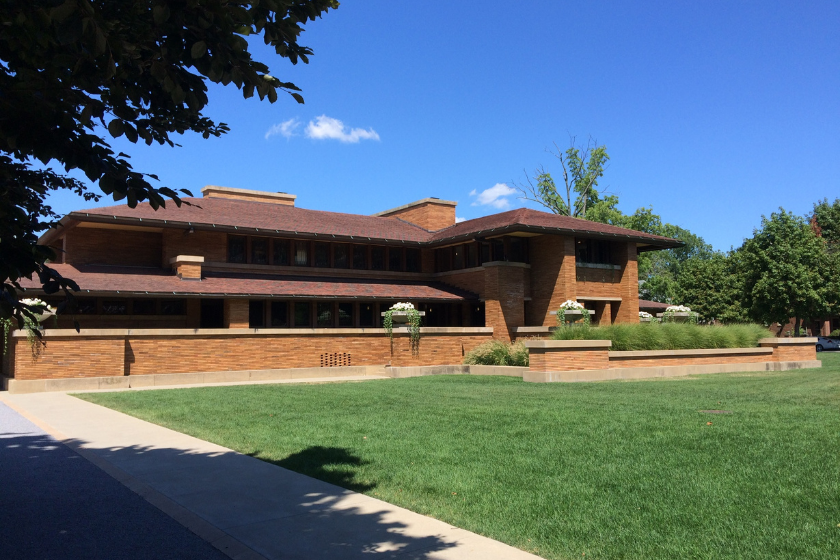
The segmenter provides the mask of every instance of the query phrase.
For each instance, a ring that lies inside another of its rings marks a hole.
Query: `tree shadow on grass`
[[[376,487],[376,483],[364,483],[356,480],[357,468],[369,463],[346,449],[337,447],[312,446],[301,451],[290,455],[283,460],[271,460],[261,459],[272,464],[357,492],[366,492]],[[249,455],[259,458],[260,451],[257,451]]]

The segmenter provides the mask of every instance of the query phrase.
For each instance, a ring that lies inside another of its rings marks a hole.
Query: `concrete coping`
[[[523,326],[521,327],[515,327],[511,330],[517,334],[548,333],[557,328],[553,326]]]
[[[250,195],[281,200],[294,201],[297,197],[297,195],[287,193],[277,192],[275,193],[250,189],[245,189],[212,185],[207,185],[201,189],[201,192],[204,197],[210,197],[213,193],[238,194]]]
[[[380,328],[287,328],[283,329],[275,328],[232,328],[228,329],[82,329],[79,333],[72,329],[45,329],[42,334],[46,338],[66,337],[71,338],[81,338],[92,337],[103,338],[107,337],[180,336],[188,337],[215,336],[245,336],[249,335],[260,336],[299,336],[303,335],[316,336],[380,335],[387,335],[386,329]],[[492,335],[493,327],[421,327],[420,331],[422,335]],[[408,333],[408,327],[396,327],[392,330],[395,334]],[[11,335],[16,338],[26,337],[26,331],[16,330]]]
[[[596,301],[617,302],[621,302],[623,298],[619,297],[613,297],[591,296],[577,296],[575,300],[586,301]]]
[[[203,256],[181,255],[168,259],[170,264],[183,263],[202,263],[206,260]]]
[[[606,349],[612,346],[612,340],[534,340],[524,342],[525,346],[530,349],[543,349],[547,350],[556,349],[560,350],[565,349]]]
[[[666,357],[681,357],[698,356],[721,355],[765,354],[773,354],[773,348],[736,348],[702,349],[670,350],[634,351],[609,351],[609,358],[625,358]]]
[[[780,338],[774,338],[764,338],[759,340],[759,346],[785,345],[815,345],[817,342],[817,337],[802,337]]]

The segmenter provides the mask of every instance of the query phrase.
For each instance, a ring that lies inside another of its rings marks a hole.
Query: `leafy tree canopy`
[[[227,124],[215,122],[202,114],[208,102],[207,82],[237,86],[245,96],[276,101],[280,91],[303,103],[298,87],[270,76],[268,64],[252,59],[247,38],[260,36],[280,56],[293,63],[306,62],[313,51],[297,42],[305,24],[339,5],[335,0],[226,0],[207,2],[196,0],[29,0],[0,3],[0,197],[0,273],[4,282],[0,300],[0,318],[15,315],[21,323],[23,310],[17,300],[18,279],[38,274],[47,293],[78,288],[44,264],[53,256],[48,248],[36,246],[37,234],[53,226],[57,217],[44,200],[51,191],[64,188],[91,199],[99,196],[64,173],[80,171],[105,194],[132,207],[145,200],[154,208],[164,207],[168,199],[181,204],[180,195],[189,193],[151,184],[157,176],[133,170],[126,153],[114,153],[104,136],[125,137],[128,141],[175,145],[172,136],[194,131],[206,138],[228,132]]]
[[[683,263],[678,280],[675,286],[675,298],[680,304],[688,306],[706,320],[714,320],[725,323],[744,322],[748,319],[746,312],[741,303],[743,291],[743,277],[739,271],[738,253],[726,254],[718,252],[706,258],[690,258]]]
[[[826,240],[831,251],[840,251],[840,197],[832,203],[829,203],[827,198],[815,203],[811,221],[816,233]]]

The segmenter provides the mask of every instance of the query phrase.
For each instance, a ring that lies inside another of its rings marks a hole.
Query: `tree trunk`
[[[793,337],[799,337],[800,335],[800,318],[796,316],[795,320]]]

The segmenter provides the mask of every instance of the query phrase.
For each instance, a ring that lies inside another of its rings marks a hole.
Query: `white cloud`
[[[274,125],[266,132],[265,139],[268,140],[271,136],[279,134],[288,139],[295,135],[295,130],[301,125],[300,120],[296,117],[290,119]]]
[[[456,216],[455,222],[456,224],[459,223],[466,221],[467,219],[463,217],[458,217]]]
[[[315,139],[334,139],[346,143],[357,143],[361,140],[380,140],[379,135],[372,129],[367,130],[359,128],[348,129],[341,120],[322,115],[309,122],[305,130],[305,135],[310,138]]]
[[[510,207],[510,202],[506,197],[513,195],[517,190],[503,183],[498,183],[491,187],[479,193],[474,189],[470,192],[470,196],[477,196],[476,200],[472,204],[473,206],[488,205],[500,209],[504,209]]]

